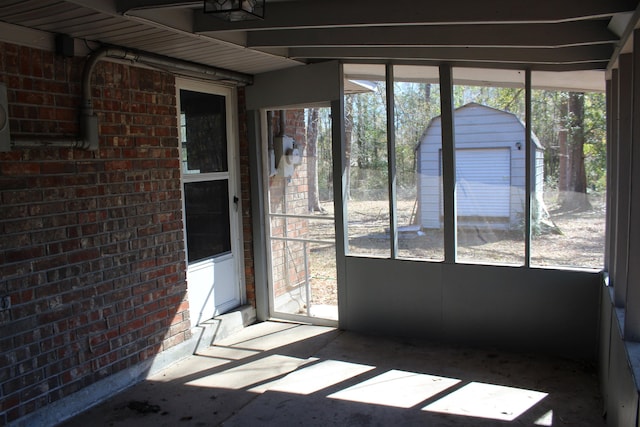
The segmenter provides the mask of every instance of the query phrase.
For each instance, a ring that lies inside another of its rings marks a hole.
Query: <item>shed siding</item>
[[[536,161],[535,162],[535,189],[534,193],[537,206],[534,208],[539,212],[543,209],[544,205],[543,197],[544,187],[544,152],[541,150],[537,150],[535,154]]]
[[[438,117],[432,123],[425,135],[424,142],[428,141],[430,142],[421,144],[420,148],[421,154],[419,167],[420,191],[419,198],[421,209],[421,222],[423,227],[428,228],[440,228],[440,207],[443,203],[441,188],[442,182],[440,159],[441,141],[441,121]]]

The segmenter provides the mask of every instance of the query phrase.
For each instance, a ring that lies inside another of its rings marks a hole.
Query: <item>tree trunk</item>
[[[318,108],[310,108],[308,112],[307,145],[306,149],[307,153],[308,183],[309,188],[308,203],[309,212],[324,212],[324,209],[320,206],[319,197],[318,164],[317,151],[318,129]]]
[[[351,170],[351,150],[352,146],[353,124],[353,97],[349,96],[345,100],[345,117],[344,121],[345,125],[345,156],[346,190],[346,200],[350,199],[351,190],[350,186],[351,178],[350,174]]]
[[[567,99],[563,99],[559,108],[562,119],[562,127],[558,133],[558,189],[561,195],[562,195],[570,191],[569,178],[570,163],[569,158],[570,154],[568,148],[568,129],[570,126],[568,101]]]
[[[562,210],[567,211],[584,211],[592,208],[587,197],[587,189],[586,174],[584,160],[584,144],[585,140],[584,129],[584,93],[570,92],[568,102],[568,111],[566,131],[567,133],[566,139],[567,165],[565,165],[566,181],[565,189],[561,187],[561,194],[560,205]],[[563,169],[561,160],[561,166],[560,170],[562,178]]]

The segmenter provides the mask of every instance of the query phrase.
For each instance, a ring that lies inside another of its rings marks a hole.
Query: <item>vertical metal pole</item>
[[[609,229],[608,227],[609,241],[608,262],[605,266],[609,274],[609,280],[615,277],[616,241],[616,237],[618,230],[617,223],[618,201],[617,190],[618,186],[617,167],[618,156],[619,114],[619,74],[618,69],[613,69],[611,76],[611,111],[607,118],[610,129],[609,133],[610,139],[608,143],[608,165],[607,169],[608,185],[607,191],[608,203],[606,207],[607,214],[609,218]]]
[[[444,262],[451,264],[456,263],[457,238],[456,185],[455,156],[455,131],[453,99],[453,87],[452,68],[449,64],[444,64],[439,67],[440,79],[441,112],[442,134],[442,164],[443,172],[442,176],[443,182],[444,220]]]
[[[287,178],[283,177],[282,181],[283,185],[282,213],[285,215],[282,217],[283,227],[283,233],[282,233],[284,240],[282,241],[283,245],[284,280],[285,290],[290,288],[291,281],[289,269],[289,261],[288,233],[288,223],[286,214],[288,213],[287,204],[288,204],[287,197],[287,184],[288,186]],[[283,116],[284,112],[280,111],[280,122],[284,124]],[[284,129],[281,125],[280,130],[281,134],[284,135]]]
[[[334,205],[336,256],[336,269],[338,294],[339,326],[343,329],[348,329],[348,313],[346,260],[348,236],[346,208],[347,210],[347,177],[345,137],[345,110],[343,72],[343,66],[340,65],[339,75],[340,95],[339,99],[331,101],[332,133],[333,184]]]
[[[610,171],[613,170],[611,166],[611,136],[612,132],[611,125],[612,103],[612,79],[607,77],[606,82],[605,96],[606,104],[606,175],[605,212],[605,237],[604,260],[604,269],[607,273],[609,270],[609,261],[611,236],[610,232],[611,228],[611,175]]]
[[[527,69],[525,72],[525,163],[525,213],[524,235],[525,240],[524,263],[525,267],[530,267],[531,261],[531,243],[532,221],[532,208],[537,210],[536,217],[539,221],[539,207],[536,203],[532,203],[533,184],[538,180],[532,175],[537,173],[535,166],[535,158],[532,143],[532,118],[531,116],[532,108],[531,104],[532,100],[531,85],[532,81],[531,70]],[[535,188],[536,192],[543,190]]]
[[[640,264],[637,260],[640,256],[640,135],[640,87],[640,49],[636,48],[640,45],[640,29],[635,29],[633,35],[633,40],[636,47],[633,52],[632,103],[631,138],[629,142],[631,146],[631,156],[630,177],[631,183],[629,195],[630,203],[630,216],[629,227],[628,259],[634,261],[628,262],[627,281],[627,286],[624,304],[625,310],[624,333],[624,339],[635,342],[640,341]]]
[[[249,148],[250,178],[253,239],[254,265],[254,273],[257,319],[263,321],[270,317],[270,310],[268,280],[267,240],[265,218],[265,199],[264,190],[262,185],[264,177],[262,158],[262,151],[260,117],[260,112],[255,110],[247,111]]]
[[[303,244],[304,260],[305,280],[306,300],[307,312],[307,316],[311,317],[311,291],[309,277],[309,263],[307,251],[308,247],[306,240]]]
[[[390,222],[391,259],[397,258],[398,246],[397,221],[397,176],[395,142],[395,122],[394,93],[394,80],[393,65],[387,63],[386,68],[386,95],[387,117],[387,144],[388,166],[388,192],[389,200]]]
[[[632,139],[631,130],[633,102],[632,96],[633,84],[633,65],[632,54],[622,54],[619,58],[619,80],[620,84],[619,97],[619,122],[617,171],[617,214],[616,251],[613,282],[614,288],[614,299],[616,307],[624,307],[627,293],[627,273],[629,249],[630,198],[631,190],[631,147]]]

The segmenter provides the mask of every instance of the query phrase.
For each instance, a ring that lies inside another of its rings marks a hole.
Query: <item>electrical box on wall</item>
[[[57,34],[55,37],[55,46],[56,54],[60,55],[67,58],[73,57],[75,53],[74,47],[74,40],[71,36],[64,34]]]
[[[301,156],[299,150],[296,146],[294,139],[286,135],[284,136],[278,136],[274,138],[274,145],[275,159],[277,163],[277,171],[278,175],[288,178],[292,177],[294,172],[295,167],[301,163]]]
[[[4,84],[0,84],[0,152],[5,152],[10,151],[11,147],[10,142],[10,129],[9,122],[8,105],[6,85]]]
[[[268,155],[269,173],[269,177],[275,176],[277,173],[275,156],[275,152],[272,146],[268,151]]]

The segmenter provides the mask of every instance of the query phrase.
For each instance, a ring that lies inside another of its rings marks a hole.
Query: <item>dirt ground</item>
[[[542,267],[564,267],[598,269],[602,267],[604,260],[605,208],[603,198],[592,198],[591,203],[593,208],[585,212],[554,212],[552,203],[548,203],[550,217],[548,223],[556,226],[533,236],[531,246],[531,265]],[[524,265],[525,238],[520,231],[496,231],[485,227],[458,230],[457,262],[518,265]],[[349,211],[349,254],[389,258],[390,254],[388,205],[386,201],[351,201]],[[326,245],[315,245],[311,247],[310,262],[312,304],[324,304],[335,305],[337,301],[335,274],[335,247]],[[399,257],[403,258],[442,261],[444,257],[442,230],[412,230],[399,233]],[[310,238],[328,240],[334,239],[333,222],[312,221]],[[414,200],[398,201],[398,227],[410,225],[414,208]],[[322,203],[326,213],[317,215],[333,215],[332,203]]]

